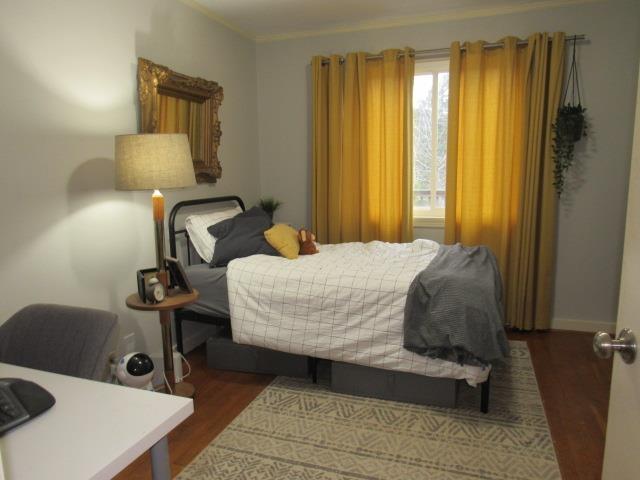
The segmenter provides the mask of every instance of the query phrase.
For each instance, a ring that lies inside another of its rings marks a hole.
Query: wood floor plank
[[[599,479],[601,475],[608,408],[612,361],[599,359],[592,352],[592,333],[561,331],[550,332],[510,333],[509,338],[527,341],[531,355],[562,474],[565,480]]]
[[[565,480],[599,479],[602,467],[611,375],[612,361],[597,359],[591,351],[592,334],[564,331],[526,333],[509,332],[510,339],[527,341],[562,474]],[[188,380],[196,386],[195,413],[169,435],[169,444],[174,476],[204,448],[273,380],[273,376],[214,370],[206,367],[205,351],[202,347],[187,355],[192,367],[192,373]],[[147,452],[115,478],[121,480],[148,480],[151,474],[150,459]]]

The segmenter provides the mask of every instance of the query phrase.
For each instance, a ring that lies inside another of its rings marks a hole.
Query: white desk
[[[56,404],[48,411],[0,437],[0,445],[5,478],[9,480],[76,479],[110,479],[147,450],[152,449],[153,479],[170,479],[167,434],[194,412],[191,399],[81,379],[0,363],[0,377],[15,377],[33,381],[49,391],[56,399]]]

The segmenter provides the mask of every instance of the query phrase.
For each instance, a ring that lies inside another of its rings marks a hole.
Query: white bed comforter
[[[290,260],[280,257],[257,255],[234,260],[228,265],[227,278],[233,341],[281,351],[379,368],[437,377],[464,379],[472,386],[487,379],[489,369],[427,358],[403,349],[403,328],[404,308],[409,286],[414,277],[428,265],[438,251],[438,243],[422,239],[406,244],[393,244],[380,242],[319,245],[319,253]]]

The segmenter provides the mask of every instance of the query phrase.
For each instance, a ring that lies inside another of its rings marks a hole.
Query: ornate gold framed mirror
[[[220,144],[221,130],[218,113],[223,97],[223,89],[218,83],[177,73],[164,66],[156,64],[144,58],[138,58],[138,92],[140,108],[140,133],[184,133],[188,135],[197,183],[215,183],[221,176],[222,171],[217,152]]]

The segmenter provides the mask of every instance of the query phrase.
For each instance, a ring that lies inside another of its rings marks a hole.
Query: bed
[[[337,389],[347,393],[362,393],[383,398],[406,400],[417,398],[413,390],[419,385],[427,390],[442,391],[443,395],[426,396],[426,403],[454,402],[459,382],[464,381],[472,386],[481,385],[481,411],[488,411],[490,366],[472,366],[418,355],[402,348],[402,318],[408,287],[414,277],[430,263],[437,251],[439,245],[428,240],[417,240],[410,244],[360,243],[320,246],[320,253],[295,260],[259,255],[234,260],[228,267],[212,268],[191,250],[188,232],[184,228],[176,229],[176,219],[180,211],[189,207],[234,202],[244,211],[244,204],[239,197],[231,196],[186,201],[176,204],[170,215],[169,224],[171,256],[176,257],[180,237],[186,251],[187,275],[201,294],[200,299],[188,308],[175,313],[177,348],[182,351],[182,322],[187,321],[210,323],[231,330],[234,342],[226,347],[283,352],[291,356],[285,358],[305,358],[315,382],[317,359],[329,360]]]

